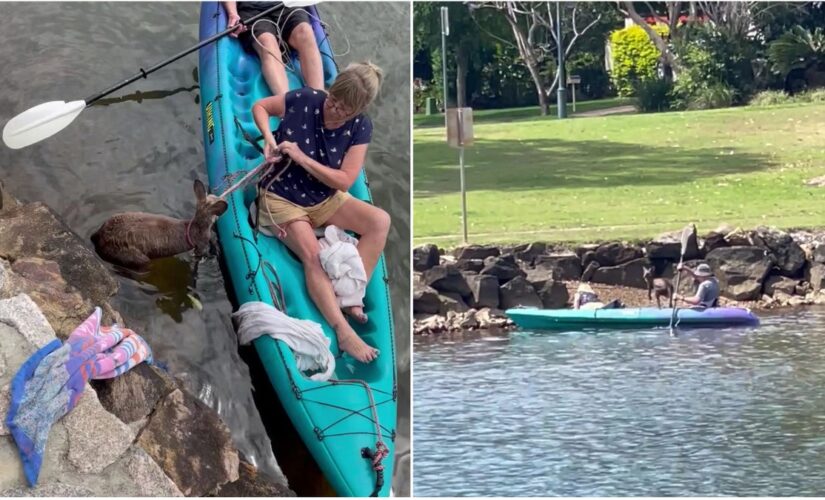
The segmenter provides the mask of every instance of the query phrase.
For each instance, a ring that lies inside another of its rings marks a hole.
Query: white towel
[[[247,345],[262,335],[269,335],[275,339],[284,341],[294,353],[298,370],[303,372],[312,371],[322,371],[311,376],[311,380],[326,381],[331,377],[335,369],[335,359],[330,349],[330,339],[324,334],[320,325],[312,321],[298,319],[290,317],[269,304],[254,301],[245,303],[232,316],[238,320],[237,334],[241,345]]]
[[[320,251],[320,259],[323,268],[331,280],[340,307],[362,306],[367,284],[367,277],[363,262],[356,248],[358,240],[335,226],[330,225],[326,227],[323,238],[319,239]]]

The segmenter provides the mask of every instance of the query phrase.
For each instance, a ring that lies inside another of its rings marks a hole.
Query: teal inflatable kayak
[[[517,309],[505,310],[506,315],[519,327],[525,329],[553,330],[590,329],[624,329],[669,327],[673,310],[669,308],[637,308],[582,310],[568,309]],[[676,310],[675,326],[695,328],[720,328],[734,326],[755,326],[759,324],[759,320],[750,310],[742,308],[714,308],[701,310],[685,308]]]
[[[393,324],[385,264],[383,255],[366,290],[365,309],[370,321],[355,328],[362,338],[380,351],[380,356],[370,364],[362,364],[339,351],[334,333],[308,296],[301,264],[279,240],[255,233],[250,222],[249,207],[255,196],[255,183],[232,193],[227,199],[229,207],[216,223],[229,280],[240,305],[251,300],[277,305],[278,284],[283,295],[285,312],[292,317],[316,321],[332,341],[332,352],[337,356],[334,380],[319,382],[311,380],[297,369],[292,351],[283,343],[268,336],[259,337],[254,344],[271,384],[299,434],[333,488],[342,496],[389,496],[392,477],[397,405],[396,369]],[[227,36],[201,49],[199,56],[199,77],[206,167],[212,192],[226,187],[227,179],[252,169],[263,161],[262,155],[244,136],[244,132],[253,139],[260,136],[250,112],[254,102],[271,94],[261,74],[257,55],[245,52],[238,40]],[[200,40],[205,39],[226,29],[226,15],[219,2],[202,3],[200,22]],[[337,73],[331,49],[314,7],[308,7],[322,57],[327,85],[331,84]],[[363,172],[350,191],[354,197],[371,202],[366,176]],[[379,441],[387,447],[388,455],[376,468],[372,458]],[[291,88],[302,88],[298,59],[293,63],[298,73],[288,71]],[[277,119],[272,119],[272,129],[277,128]]]

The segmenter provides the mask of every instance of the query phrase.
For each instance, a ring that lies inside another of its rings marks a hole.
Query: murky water
[[[415,447],[414,492],[422,496],[714,496],[820,496],[825,494],[825,320],[825,309],[811,309],[765,316],[759,329],[695,330],[671,338],[666,330],[625,332],[560,334],[521,332],[435,341],[415,341]]]
[[[194,210],[193,179],[205,180],[195,53],[116,93],[105,105],[88,108],[69,128],[38,144],[17,152],[0,146],[0,175],[10,192],[24,201],[43,201],[55,209],[76,233],[86,240],[109,215],[133,209],[189,218]],[[4,123],[15,114],[43,101],[81,99],[198,42],[199,3],[5,3],[0,3],[0,63],[0,122]],[[273,474],[278,472],[266,432],[253,403],[248,367],[239,358],[229,315],[232,311],[218,263],[214,259],[201,264],[195,279],[189,257],[156,261],[150,274],[139,281],[120,275],[121,289],[115,304],[131,327],[148,338],[158,359],[206,403],[218,410],[246,458]],[[396,490],[399,495],[409,491],[409,173],[409,6],[402,3],[338,3],[320,5],[321,17],[330,23],[330,39],[336,52],[345,51],[344,33],[352,46],[350,53],[339,58],[340,63],[369,58],[384,68],[387,77],[384,92],[372,116],[376,127],[367,166],[376,203],[394,216],[387,252],[395,315],[400,382]],[[204,306],[196,310],[186,294],[190,285]]]

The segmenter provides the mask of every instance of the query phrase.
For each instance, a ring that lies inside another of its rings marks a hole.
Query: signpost
[[[447,141],[449,146],[459,149],[460,173],[460,186],[462,205],[463,241],[466,245],[468,239],[466,199],[464,164],[464,147],[473,145],[473,131],[472,108],[467,107],[463,108],[454,108],[448,109],[446,114],[447,130]]]
[[[447,98],[447,74],[446,63],[447,59],[446,42],[446,37],[449,36],[449,31],[448,8],[443,6],[440,11],[441,15],[442,53],[443,91],[443,108],[445,111],[445,121],[446,119],[446,110],[448,109]]]
[[[572,85],[572,100],[573,112],[576,112],[576,85],[579,85],[581,83],[581,79],[580,75],[570,75],[567,80],[567,84]]]

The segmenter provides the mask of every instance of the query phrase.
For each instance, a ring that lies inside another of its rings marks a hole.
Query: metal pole
[[[574,82],[572,85],[572,99],[573,111],[575,114],[576,110],[576,85]]]
[[[564,54],[561,24],[562,21],[560,8],[561,2],[557,2],[557,34],[558,56],[558,72],[557,105],[558,118],[562,119],[567,117],[566,102],[566,83],[564,67]]]
[[[447,67],[446,62],[447,58],[446,43],[446,38],[449,34],[448,7],[441,7],[441,22],[442,28],[441,33],[442,37],[442,61],[443,83],[443,101],[445,120],[445,126],[446,124],[447,98],[448,89],[447,84]]]
[[[466,245],[468,241],[467,212],[466,203],[466,197],[464,167],[464,147],[462,146],[459,151],[460,151],[460,184],[462,203],[462,214],[463,236],[463,241]]]

